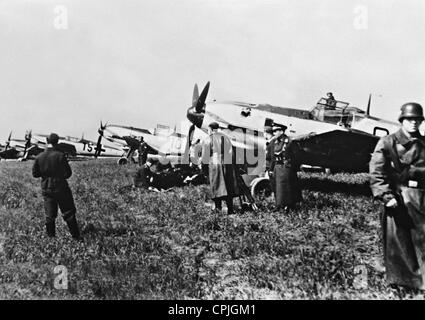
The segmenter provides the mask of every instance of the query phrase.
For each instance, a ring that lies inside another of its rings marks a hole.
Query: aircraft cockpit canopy
[[[355,115],[361,114],[365,114],[365,112],[358,108],[349,106],[349,103],[337,100],[330,99],[326,98],[321,98],[317,103],[315,107],[310,111],[310,117],[315,120],[325,122],[341,125],[341,126],[350,127],[353,122]]]

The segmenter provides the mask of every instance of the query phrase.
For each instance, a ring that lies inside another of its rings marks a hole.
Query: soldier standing
[[[272,192],[275,193],[275,187],[274,178],[270,170],[271,166],[271,156],[273,152],[272,152],[270,143],[274,138],[273,131],[273,127],[271,126],[265,126],[264,129],[264,135],[266,143],[265,144],[265,158],[266,172],[269,179]]]
[[[76,209],[71,190],[69,187],[67,180],[72,175],[72,171],[64,153],[58,150],[57,146],[59,138],[57,134],[51,133],[47,139],[47,149],[35,158],[32,170],[33,177],[37,178],[41,177],[41,185],[46,217],[46,232],[49,237],[55,237],[55,221],[59,207],[62,213],[63,218],[67,224],[70,232],[74,239],[81,239],[79,229],[76,218]]]
[[[148,154],[148,146],[146,142],[144,141],[144,137],[142,136],[141,135],[140,142],[138,149],[138,162],[139,166],[143,166],[146,163]]]
[[[383,233],[383,243],[384,261],[386,269],[386,277],[388,284],[410,288],[425,289],[425,214],[425,138],[419,133],[419,127],[424,119],[422,106],[417,103],[406,103],[401,108],[401,113],[399,117],[402,126],[398,131],[379,140],[372,155],[370,163],[370,183],[373,196],[384,204],[384,211],[381,215],[381,225]]]
[[[238,183],[237,185],[236,169],[234,163],[234,158],[231,141],[227,136],[222,133],[217,131],[219,127],[218,122],[212,122],[209,126],[209,138],[204,142],[204,146],[202,156],[204,165],[208,160],[208,169],[212,198],[215,204],[215,210],[222,210],[222,200],[226,201],[228,210],[228,214],[233,214],[233,198],[238,196],[239,192]]]
[[[287,127],[280,124],[274,124],[273,129],[274,136],[267,148],[268,153],[267,157],[271,160],[268,163],[269,167],[266,168],[269,173],[270,181],[271,179],[272,189],[275,194],[276,206],[276,211],[284,210],[285,213],[294,207],[296,203],[302,200],[302,195],[299,186],[293,150],[293,144],[288,136],[284,133]]]

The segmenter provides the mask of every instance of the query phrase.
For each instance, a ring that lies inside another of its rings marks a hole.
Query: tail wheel
[[[251,184],[251,194],[256,201],[256,202],[260,202],[264,200],[272,195],[272,188],[269,179],[265,177],[261,177],[253,180]]]
[[[125,158],[122,158],[118,159],[117,163],[120,165],[126,165],[128,162],[129,161]]]

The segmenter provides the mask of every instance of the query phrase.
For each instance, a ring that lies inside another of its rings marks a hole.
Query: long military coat
[[[210,187],[211,187],[211,194],[213,199],[229,196],[234,197],[239,196],[239,189],[236,176],[236,169],[234,163],[234,156],[230,139],[222,133],[218,132],[213,132],[203,143],[202,159],[203,163],[208,162]]]
[[[397,198],[399,205],[394,209],[385,207],[381,216],[383,239],[383,247],[387,281],[389,283],[416,288],[425,289],[425,188],[425,137],[411,138],[401,129],[395,133],[380,139],[376,146],[370,162],[370,183],[372,192],[375,198],[385,203],[392,198]]]
[[[296,203],[302,200],[302,195],[298,180],[297,173],[293,151],[293,145],[289,137],[283,134],[281,137],[271,140],[267,148],[267,152],[266,156],[268,168],[267,169],[273,172],[273,176],[271,179],[272,189],[275,193],[276,207],[281,208],[288,206],[292,206]]]

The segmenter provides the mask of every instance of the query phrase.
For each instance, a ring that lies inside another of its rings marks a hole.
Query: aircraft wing
[[[375,147],[379,137],[356,130],[335,130],[319,134],[311,134],[292,138],[296,143],[296,156],[298,164],[304,164],[316,166],[320,166],[337,170],[352,172],[356,172],[367,171],[371,155]]]
[[[103,135],[108,141],[115,142],[124,141],[129,148],[136,150],[139,145],[140,138],[142,135],[149,148],[149,153],[154,154],[160,153],[164,155],[184,153],[186,142],[186,136],[179,133],[174,133],[165,136],[152,134],[149,130],[127,126],[115,125],[107,125],[104,129]]]

